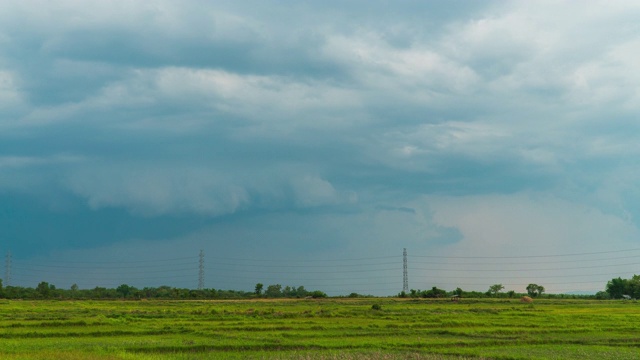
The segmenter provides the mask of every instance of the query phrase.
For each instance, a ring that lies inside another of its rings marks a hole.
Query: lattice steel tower
[[[407,255],[407,251],[405,247],[403,250],[403,290],[406,294],[409,290],[408,281],[408,268]]]
[[[199,260],[199,270],[198,287],[199,291],[204,289],[204,251],[200,249]]]

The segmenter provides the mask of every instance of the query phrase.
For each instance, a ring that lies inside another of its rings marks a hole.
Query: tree
[[[308,292],[304,287],[305,286],[299,286],[296,290],[296,296],[299,297],[303,297],[307,296]]]
[[[457,297],[462,297],[463,293],[463,290],[459,287],[457,287],[453,292],[453,294],[459,296]]]
[[[613,279],[608,282],[606,286],[606,290],[609,294],[612,299],[620,299],[625,293],[626,288],[627,284],[627,280],[619,277]]]
[[[51,293],[51,288],[48,282],[42,281],[37,285],[36,290],[40,297],[45,298],[49,298],[49,297]]]
[[[92,297],[100,299],[101,298],[106,297],[107,291],[107,289],[103,287],[98,287],[97,285],[92,291]]]
[[[447,292],[434,286],[431,290],[422,291],[421,296],[424,298],[439,298],[447,296]]]
[[[282,295],[282,287],[279,283],[275,285],[269,285],[266,290],[265,292],[265,296],[270,298],[274,298],[281,297]]]
[[[530,284],[526,287],[527,293],[528,291],[529,296],[533,297],[537,297],[537,296],[542,294],[545,290],[544,287],[536,284]]]
[[[121,285],[117,287],[116,291],[122,298],[126,298],[131,292],[133,289],[133,288],[126,284],[121,284]]]
[[[255,289],[254,291],[257,296],[261,296],[262,295],[262,291],[264,286],[262,283],[258,283],[255,285]]]
[[[497,297],[500,291],[504,289],[504,286],[501,284],[494,284],[489,287],[489,292],[495,296]]]
[[[309,296],[310,296],[314,298],[326,298],[327,296],[327,294],[319,290],[316,290],[311,292],[310,291]]]
[[[640,298],[640,275],[634,275],[632,278],[627,280],[627,283],[625,289],[625,294],[630,296],[635,299]]]

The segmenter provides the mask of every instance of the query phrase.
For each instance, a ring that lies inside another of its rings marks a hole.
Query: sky
[[[205,288],[251,290],[256,283],[303,286],[333,294],[363,293],[389,296],[403,289],[403,249],[407,248],[409,285],[416,289],[442,288],[486,291],[491,284],[505,284],[505,290],[523,291],[528,283],[544,285],[548,292],[599,291],[613,276],[627,278],[638,272],[640,245],[640,62],[640,4],[632,1],[535,1],[199,1],[82,1],[6,0],[0,6],[0,253],[12,255],[2,274],[6,284],[33,286],[44,280],[66,289],[75,282],[82,288],[128,284],[139,287],[165,285],[194,288],[198,285],[200,250],[204,252]]]

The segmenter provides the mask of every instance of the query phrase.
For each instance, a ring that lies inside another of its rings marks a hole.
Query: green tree
[[[431,290],[427,290],[422,292],[421,296],[424,298],[438,298],[445,297],[447,293],[445,290],[439,289],[438,288],[434,286]]]
[[[282,287],[279,283],[274,285],[269,285],[266,290],[265,292],[265,296],[271,298],[277,298],[282,296]]]
[[[296,290],[296,296],[300,298],[303,297],[307,296],[308,292],[304,287],[305,286],[299,286]]]
[[[504,286],[501,284],[494,284],[489,287],[489,292],[495,296],[497,297],[500,292],[500,291],[504,289]]]
[[[262,291],[264,286],[262,283],[258,283],[255,285],[255,289],[254,291],[257,296],[261,296],[262,295]]]
[[[310,291],[309,296],[310,296],[314,298],[326,298],[327,296],[327,294],[319,290],[316,290],[311,292]]]
[[[535,284],[531,283],[533,284],[529,284],[526,288],[528,294],[532,297],[536,297],[542,294],[545,290],[546,289],[542,286]]]
[[[625,294],[630,296],[635,299],[640,298],[640,275],[633,275],[633,277],[632,278],[627,280],[627,283],[625,289]]]
[[[116,288],[116,293],[117,293],[123,298],[127,298],[130,293],[132,292],[133,288],[126,284],[122,284]]]
[[[51,293],[51,288],[48,282],[42,281],[37,285],[36,290],[36,291],[40,297],[45,298],[45,299],[50,297]]]
[[[97,299],[104,298],[105,298],[107,294],[107,289],[103,287],[95,287],[91,292],[91,296],[94,298],[99,298]]]
[[[453,294],[459,296],[457,297],[462,297],[463,293],[463,290],[459,287],[457,287],[453,292]]]
[[[606,287],[606,291],[612,299],[620,299],[625,293],[627,285],[627,280],[619,277],[611,280],[607,283]]]

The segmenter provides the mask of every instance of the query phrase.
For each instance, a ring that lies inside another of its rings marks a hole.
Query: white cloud
[[[178,169],[138,166],[100,166],[102,167],[80,170],[71,174],[68,180],[68,186],[77,194],[87,199],[90,206],[95,209],[106,207],[124,207],[135,213],[147,216],[153,216],[169,214],[192,213],[210,216],[214,216],[232,213],[247,206],[250,201],[247,191],[241,186],[237,185],[225,175],[212,170],[182,168]]]
[[[513,140],[514,135],[510,133],[511,129],[503,128],[498,125],[481,121],[471,122],[449,121],[438,124],[424,124],[402,130],[395,130],[385,134],[377,139],[370,150],[375,155],[375,159],[391,167],[423,171],[432,169],[433,163],[453,156],[460,156],[486,163],[502,160],[515,155],[505,152],[504,146]]]
[[[387,43],[383,37],[372,31],[351,36],[337,35],[331,35],[323,49],[323,55],[340,63],[349,68],[350,72],[355,75],[358,85],[365,93],[373,90],[377,95],[381,91],[396,98],[404,98],[404,101],[424,102],[431,103],[437,99],[440,92],[466,93],[471,92],[476,85],[478,78],[473,70],[464,64],[447,57],[427,45],[416,44],[408,48],[396,48]]]
[[[161,117],[157,118],[157,125],[151,117],[120,118],[115,117],[108,120],[115,127],[139,128],[164,128],[179,130],[191,129],[197,130],[204,125],[201,114],[209,112],[209,122],[215,122],[218,117],[213,114],[214,110],[227,115],[238,116],[252,121],[265,132],[287,134],[297,129],[343,127],[362,120],[359,114],[361,106],[360,96],[354,91],[323,81],[296,79],[278,76],[243,75],[217,70],[178,68],[164,68],[157,70],[139,69],[131,72],[128,79],[107,84],[98,94],[75,103],[65,103],[49,107],[37,108],[23,118],[22,123],[32,125],[60,122],[92,121],[92,114],[132,109],[149,111],[158,106],[172,105],[193,116],[185,116],[172,126]],[[351,118],[346,114],[355,114]],[[193,125],[184,127],[185,123]]]
[[[226,113],[237,115],[258,122],[264,122],[279,129],[278,123],[284,123],[289,126],[341,126],[330,115],[342,111],[351,111],[361,106],[359,95],[353,91],[325,81],[297,79],[279,76],[242,75],[218,70],[200,70],[180,68],[165,68],[154,74],[155,84],[159,93],[171,100],[188,102],[196,101]],[[341,114],[340,121],[345,117]]]
[[[338,192],[335,189],[329,182],[320,178],[311,176],[303,176],[292,180],[292,186],[294,193],[296,203],[302,207],[307,207],[327,205],[333,205],[339,203],[340,199]]]
[[[10,71],[0,69],[0,111],[4,112],[15,109],[24,105],[24,96],[18,85],[18,82],[14,73]]]
[[[216,170],[216,166],[206,167],[175,164],[111,164],[99,162],[89,162],[68,171],[63,183],[74,193],[85,199],[92,209],[111,207],[124,208],[137,215],[150,216],[185,214],[193,214],[210,217],[231,214],[251,208],[280,208],[285,204],[293,203],[296,208],[308,208],[357,203],[357,195],[351,191],[337,191],[329,181],[316,176],[304,175],[305,170],[294,166],[281,166],[279,170],[254,168],[250,170],[238,168],[234,171],[219,165],[220,170]],[[258,177],[255,172],[261,173]]]

